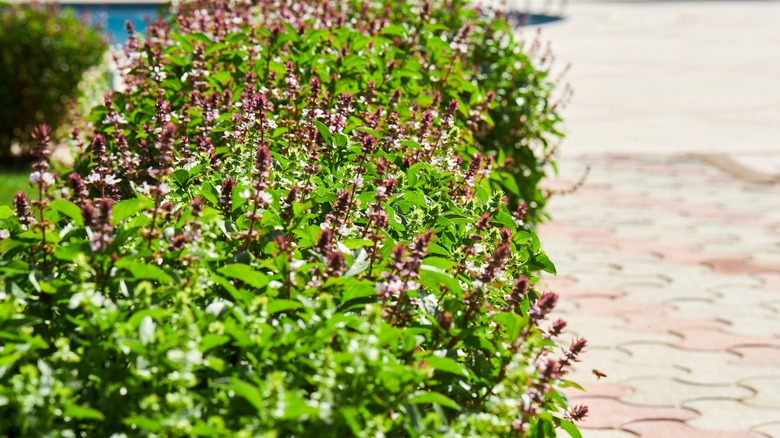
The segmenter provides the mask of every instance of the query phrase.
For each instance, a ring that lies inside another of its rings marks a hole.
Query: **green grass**
[[[9,205],[11,204],[16,193],[20,191],[25,191],[30,195],[35,193],[29,185],[29,173],[21,171],[4,169],[0,171],[0,205]]]

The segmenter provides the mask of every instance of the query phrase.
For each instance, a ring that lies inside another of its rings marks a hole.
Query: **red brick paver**
[[[690,157],[621,156],[565,158],[560,162],[561,176],[574,181],[588,165],[592,174],[579,192],[552,198],[548,207],[554,220],[539,228],[543,244],[563,277],[543,279],[542,287],[557,291],[562,296],[559,315],[569,320],[570,335],[587,336],[592,347],[569,378],[584,385],[586,392],[566,391],[573,403],[590,405],[590,416],[581,424],[584,438],[605,436],[745,438],[772,437],[780,424],[780,344],[780,185],[759,185],[740,180]],[[592,370],[596,368],[608,375],[598,381]]]

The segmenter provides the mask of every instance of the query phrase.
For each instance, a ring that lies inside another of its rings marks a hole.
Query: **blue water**
[[[562,17],[553,15],[535,14],[528,14],[521,12],[516,11],[514,12],[510,12],[509,15],[518,22],[523,23],[527,26],[535,26],[542,25],[558,21],[562,19]]]
[[[89,17],[92,24],[100,26],[106,35],[110,37],[113,43],[125,44],[127,37],[127,33],[125,29],[125,23],[128,19],[133,22],[137,33],[143,33],[147,27],[146,23],[166,15],[167,3],[160,3],[154,4],[135,4],[131,3],[105,4],[93,4],[75,3],[62,6],[66,8],[72,8],[78,16],[84,15]],[[542,25],[560,20],[562,17],[539,14],[525,14],[521,12],[510,12],[511,16],[519,22],[523,22],[528,26]]]
[[[125,44],[127,37],[127,33],[125,29],[125,21],[130,20],[133,24],[137,33],[142,33],[146,30],[147,22],[156,20],[159,16],[164,16],[168,5],[164,3],[154,4],[132,4],[128,3],[112,4],[83,4],[75,3],[61,6],[73,9],[77,16],[88,16],[92,24],[100,27],[106,35],[110,37],[113,43]]]

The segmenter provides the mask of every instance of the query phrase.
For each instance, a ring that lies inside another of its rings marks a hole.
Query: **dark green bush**
[[[431,21],[429,6],[396,5],[410,21],[351,19],[341,10],[310,9],[303,3],[273,8],[232,2],[212,2],[181,11],[177,26],[152,25],[143,45],[130,38],[124,70],[126,91],[112,95],[89,117],[95,125],[72,173],[57,179],[47,163],[50,130],[39,127],[32,182],[39,192],[36,200],[18,195],[12,208],[0,208],[0,340],[0,433],[25,436],[335,436],[553,436],[558,426],[577,436],[573,422],[587,411],[569,406],[560,389],[569,384],[562,378],[586,344],[557,345],[565,322],[545,322],[557,296],[534,289],[539,270],[555,271],[533,231],[525,228],[523,211],[510,208],[503,192],[494,189],[500,166],[475,146],[473,132],[489,118],[488,91],[469,80],[468,51],[456,55],[445,37],[462,31]]]
[[[0,5],[0,160],[8,159],[13,141],[18,139],[24,147],[30,137],[34,125],[45,123],[56,127],[66,117],[70,103],[78,97],[78,85],[85,71],[99,62],[106,48],[99,32],[86,26],[69,12],[61,12],[57,5],[26,4]]]

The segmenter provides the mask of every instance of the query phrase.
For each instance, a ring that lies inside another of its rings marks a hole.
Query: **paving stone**
[[[689,384],[712,385],[727,385],[739,380],[769,373],[765,368],[737,365],[732,363],[740,357],[733,353],[718,351],[689,350],[674,347],[670,345],[654,343],[637,343],[635,344],[624,344],[619,347],[630,354],[627,359],[621,359],[626,365],[636,367],[632,377],[670,376]],[[656,373],[647,373],[642,367],[648,367],[656,369]],[[771,375],[780,375],[780,370],[771,370]]]
[[[753,406],[774,409],[780,412],[780,377],[770,378],[765,378],[760,377],[756,378],[742,380],[738,383],[754,391],[755,395],[744,400],[744,403]],[[780,421],[780,416],[777,417]]]
[[[756,273],[756,277],[760,280],[761,284],[760,288],[767,290],[776,292],[780,292],[780,273],[764,272]]]
[[[675,343],[681,341],[681,337],[671,333],[644,331],[633,331],[619,328],[625,324],[625,320],[617,317],[594,316],[588,316],[577,313],[565,316],[568,323],[567,327],[570,333],[574,333],[588,340],[588,344],[591,348],[596,347],[609,348],[631,342]],[[583,324],[584,320],[588,324]]]
[[[590,393],[570,394],[574,401],[592,405],[589,423],[583,423],[586,438],[591,431],[628,432],[644,437],[780,437],[780,407],[776,407],[780,372],[780,211],[780,186],[757,186],[745,183],[697,161],[681,157],[609,155],[561,161],[561,174],[575,181],[586,164],[593,168],[585,187],[572,195],[555,199],[548,204],[555,221],[551,234],[541,234],[543,241],[561,255],[558,268],[569,280],[558,284],[561,300],[570,300],[576,307],[561,306],[569,323],[569,336],[580,335],[589,338],[591,347],[567,378],[590,386]],[[616,418],[634,408],[673,408],[682,406],[702,413],[682,418],[637,418],[621,426]],[[599,381],[592,373],[594,368],[608,375]]]
[[[626,431],[618,430],[580,429],[583,438],[636,438],[637,435]],[[569,434],[564,431],[559,429],[556,432],[556,438],[572,438]]]
[[[628,318],[634,314],[647,312],[656,314],[663,312],[664,308],[659,305],[652,305],[648,306],[647,304],[632,303],[626,300],[612,298],[598,297],[580,297],[573,299],[569,298],[577,305],[577,311],[583,314],[593,316],[618,316],[624,318]]]
[[[744,365],[760,367],[780,367],[780,348],[773,347],[751,346],[745,347],[738,347],[728,350],[741,356],[731,362],[737,365]]]
[[[651,285],[639,283],[626,282],[618,284],[617,288],[626,292],[624,298],[639,303],[673,303],[690,299],[714,301],[718,296],[717,292],[712,292],[676,282],[668,285]]]
[[[722,329],[730,327],[727,322],[716,320],[711,320],[692,317],[690,318],[686,317],[674,316],[668,312],[654,313],[647,312],[645,313],[628,315],[626,323],[620,327],[630,330],[637,330],[671,332],[676,330],[692,328],[711,329]]]
[[[572,371],[566,378],[585,386],[596,383],[623,384],[626,380],[639,376],[652,376],[684,379],[690,375],[685,368],[672,366],[666,367],[660,367],[654,364],[647,364],[635,361],[627,352],[620,349],[591,347],[581,356],[582,362],[575,364]],[[593,372],[594,368],[608,376],[599,380]]]
[[[714,287],[710,290],[717,292],[718,296],[715,302],[730,308],[743,308],[756,311],[755,304],[775,299],[780,299],[780,289],[774,291],[770,291],[762,288],[760,284],[750,287],[736,287],[724,285],[722,286]]]
[[[776,347],[780,346],[780,338],[735,335],[721,330],[713,329],[691,328],[679,328],[671,332],[683,338],[673,345],[683,348],[702,350],[711,350],[718,351],[743,346],[772,346]]]
[[[654,420],[644,421],[633,422],[622,426],[624,429],[634,433],[643,438],[762,438],[760,435],[748,432],[724,432],[715,430],[711,427],[709,430],[705,429],[696,429],[681,421]]]
[[[729,325],[726,331],[739,335],[746,336],[751,336],[756,338],[770,336],[780,339],[780,320],[777,315],[765,316],[729,315],[723,318],[728,320]]]
[[[739,317],[745,317],[751,315],[765,317],[775,317],[773,310],[770,306],[745,305],[747,304],[728,306],[717,303],[716,298],[711,298],[704,300],[693,300],[681,299],[670,302],[670,306],[676,310],[672,313],[675,315],[695,316],[699,318],[723,321],[728,323],[733,314]]]
[[[632,388],[634,392],[620,397],[621,400],[635,404],[662,407],[680,407],[685,402],[700,399],[726,399],[737,400],[753,396],[754,392],[745,387],[734,384],[722,385],[698,385],[686,383],[675,379],[654,377],[641,377],[625,380],[624,384]]]
[[[752,429],[750,429],[754,432],[759,433],[771,438],[775,438],[780,437],[780,422],[772,422],[774,423],[763,424]]]
[[[576,403],[586,405],[589,409],[589,415],[580,423],[581,427],[591,429],[620,429],[622,425],[633,422],[647,420],[678,420],[682,421],[695,418],[696,414],[693,410],[681,408],[660,408],[637,406],[624,403],[612,398],[579,398]]]
[[[578,399],[587,398],[610,398],[617,399],[629,395],[633,392],[633,388],[625,385],[611,383],[607,383],[605,379],[597,381],[582,382],[581,386],[583,387],[584,391],[570,387],[564,389],[563,391],[570,400],[575,404],[579,404]]]
[[[685,403],[684,406],[697,412],[699,416],[687,422],[690,426],[702,429],[710,429],[724,432],[728,431],[741,432],[748,431],[756,426],[778,418],[778,410],[755,407],[737,401],[721,400],[701,400]]]

